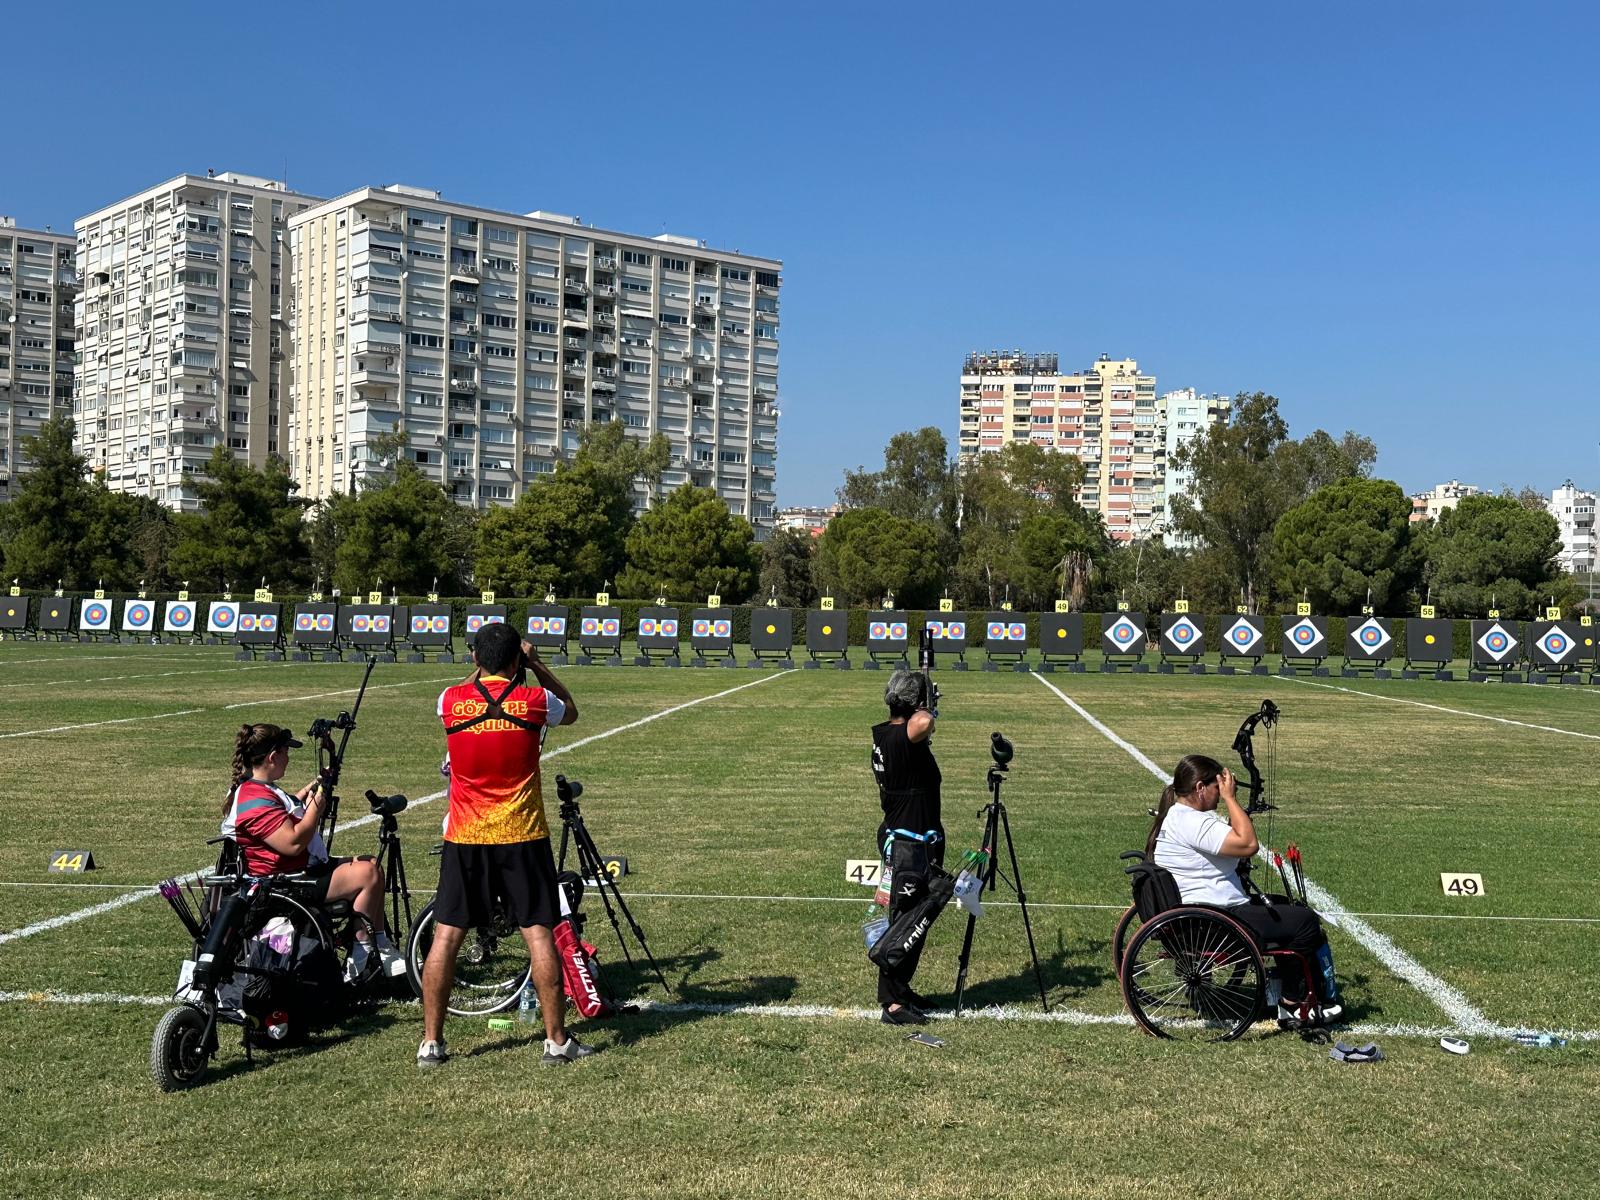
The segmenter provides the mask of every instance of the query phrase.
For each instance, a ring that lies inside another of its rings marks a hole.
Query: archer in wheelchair
[[[1290,846],[1290,861],[1299,890],[1278,854],[1272,856],[1283,877],[1286,894],[1263,894],[1250,879],[1250,863],[1260,847],[1249,809],[1239,803],[1233,773],[1206,755],[1188,755],[1179,762],[1156,810],[1145,849],[1121,856],[1139,860],[1132,868],[1134,902],[1119,924],[1113,947],[1125,1001],[1138,1024],[1154,1035],[1232,1040],[1263,1015],[1276,1017],[1280,1028],[1314,1028],[1342,1015],[1329,947],[1317,914],[1306,904],[1298,850]],[[1259,779],[1246,786],[1259,798]]]

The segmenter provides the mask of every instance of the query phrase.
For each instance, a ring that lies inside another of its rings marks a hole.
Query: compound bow
[[[1245,810],[1248,815],[1268,814],[1267,834],[1263,844],[1270,847],[1272,818],[1270,814],[1278,808],[1268,797],[1268,780],[1264,778],[1256,760],[1254,740],[1258,728],[1275,731],[1280,714],[1278,706],[1269,699],[1264,699],[1257,710],[1249,715],[1241,724],[1231,747],[1238,756],[1248,779],[1238,782],[1238,788],[1250,794]],[[1251,860],[1247,858],[1239,861],[1237,873],[1247,893],[1259,896],[1264,895],[1251,879]],[[1275,779],[1276,773],[1276,736],[1274,732],[1268,759]]]

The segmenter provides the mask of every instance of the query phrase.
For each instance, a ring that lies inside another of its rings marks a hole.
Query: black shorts
[[[305,878],[304,882],[299,884],[294,892],[297,897],[320,907],[325,907],[333,873],[340,866],[353,861],[351,857],[336,857],[323,861],[309,863],[301,872]]]
[[[496,901],[502,901],[509,916],[520,929],[536,925],[552,928],[559,917],[556,872],[549,838],[506,844],[465,844],[445,842],[442,854],[438,889],[433,906],[437,923],[462,928],[474,928],[490,924],[496,915]]]

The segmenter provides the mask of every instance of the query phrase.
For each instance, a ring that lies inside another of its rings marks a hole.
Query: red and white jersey
[[[548,830],[542,799],[540,751],[544,728],[559,724],[565,713],[564,702],[541,687],[519,686],[506,693],[500,711],[534,726],[531,730],[502,719],[486,719],[447,737],[450,772],[449,809],[444,832],[445,840],[463,844],[506,844],[547,838]],[[446,688],[439,697],[438,713],[447,731],[488,711],[488,705],[477,687],[469,683]],[[492,696],[499,698],[510,681],[499,676],[482,676],[481,683]]]
[[[235,789],[230,807],[221,827],[222,834],[234,839],[244,860],[246,872],[254,877],[303,870],[309,862],[326,860],[328,855],[320,833],[314,834],[307,849],[295,855],[282,855],[267,843],[266,838],[292,819],[297,821],[304,816],[304,806],[292,796],[272,784],[254,780],[246,780]]]

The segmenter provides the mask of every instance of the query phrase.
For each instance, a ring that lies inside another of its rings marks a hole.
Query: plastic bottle
[[[1266,982],[1266,1002],[1269,1008],[1274,1010],[1280,1005],[1282,994],[1282,984],[1279,978],[1274,974],[1269,976]]]
[[[887,930],[889,923],[889,919],[883,911],[874,906],[869,911],[868,917],[862,926],[862,932],[866,947],[871,950]]]
[[[973,916],[982,916],[981,895],[988,866],[989,854],[983,850],[970,850],[964,853],[951,896],[959,906]]]
[[[518,1021],[525,1024],[535,1023],[538,1019],[539,1004],[536,990],[531,975],[524,983],[519,999],[518,1014]]]
[[[1563,1048],[1567,1043],[1566,1039],[1547,1033],[1539,1033],[1526,1032],[1513,1034],[1513,1040],[1520,1045],[1543,1048]]]

